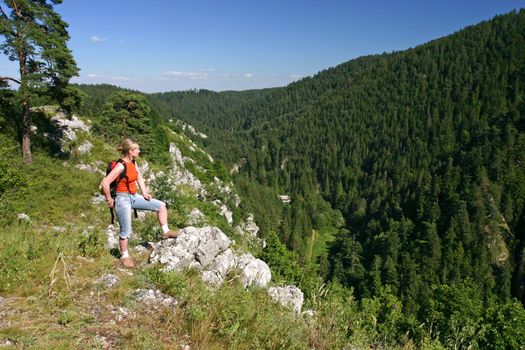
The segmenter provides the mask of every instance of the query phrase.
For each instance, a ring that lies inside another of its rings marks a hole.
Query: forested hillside
[[[202,90],[148,94],[107,85],[69,85],[69,79],[79,72],[68,45],[67,25],[53,9],[60,1],[23,1],[3,2],[2,46],[8,58],[20,64],[20,77],[0,77],[0,347],[23,348],[356,349],[523,349],[525,342],[525,31],[525,10],[498,17],[409,50],[357,58],[284,87],[259,90],[215,92]],[[120,267],[117,232],[109,222],[106,203],[96,190],[109,160],[119,157],[114,145],[127,136],[141,143],[141,167],[154,196],[169,203],[169,224],[184,231],[177,240],[160,242],[155,214],[134,219],[133,253],[137,268],[129,271]],[[165,270],[162,264],[181,260],[173,255],[162,262],[155,249],[169,245],[178,250],[184,241],[210,243],[200,229],[227,237],[225,251],[202,245],[187,254],[192,271]],[[273,285],[301,302],[298,308],[272,302],[274,295],[260,288],[271,281]],[[264,285],[245,283],[246,270],[265,277]],[[199,254],[215,250],[231,260],[211,260]],[[223,283],[210,288],[199,276],[200,271]],[[10,88],[8,81],[18,84],[18,89]],[[264,269],[252,269],[253,261]]]
[[[439,308],[439,302],[451,287],[480,300],[518,298],[524,300],[525,258],[525,11],[502,16],[406,51],[358,58],[280,89],[240,92],[191,91],[156,94],[149,97],[165,115],[187,121],[210,136],[203,142],[214,156],[233,164],[242,164],[238,180],[244,182],[248,178],[272,189],[277,194],[289,194],[293,200],[282,212],[282,220],[276,229],[282,242],[299,254],[301,261],[308,260],[308,244],[314,232],[324,225],[319,215],[319,204],[326,201],[342,214],[346,224],[337,228],[337,238],[319,258],[317,267],[320,274],[354,289],[359,297],[376,295],[386,287],[402,300],[406,311],[423,320]]]

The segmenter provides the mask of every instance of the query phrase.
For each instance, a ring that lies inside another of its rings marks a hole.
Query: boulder
[[[271,279],[271,273],[267,264],[247,253],[237,257],[230,248],[232,241],[217,227],[206,226],[201,228],[193,227],[188,227],[182,230],[180,236],[175,239],[166,239],[156,245],[150,256],[150,262],[164,264],[163,271],[180,271],[193,268],[201,272],[202,280],[211,285],[220,285],[229,272],[237,269],[241,281],[245,289],[253,285],[265,287]]]
[[[221,230],[215,227],[207,226],[202,228],[188,227],[182,230],[180,236],[175,239],[170,239],[164,240],[157,245],[150,256],[151,263],[160,263],[164,265],[164,271],[168,271],[175,270],[179,271],[188,268],[195,268],[199,270],[203,270],[210,266],[216,257],[230,247],[231,241]]]
[[[237,269],[238,269],[241,281],[244,287],[247,288],[253,285],[263,287],[267,286],[271,279],[271,274],[270,270],[268,266],[263,260],[256,259],[252,254],[248,253],[240,256],[237,260]]]
[[[153,308],[157,308],[162,305],[165,306],[172,306],[177,305],[177,301],[172,297],[168,295],[164,294],[158,290],[148,289],[137,289],[135,293],[135,299],[139,302],[141,302],[148,306]]]
[[[219,200],[218,199],[214,201],[213,200],[213,204],[219,208],[220,214],[221,215],[225,218],[229,225],[232,225],[233,223],[233,212],[224,204]]]
[[[237,232],[244,236],[249,236],[247,237],[253,238],[257,237],[258,231],[259,233],[259,228],[254,221],[253,214],[249,214],[245,221],[238,226],[236,228]]]
[[[175,144],[170,144],[169,151],[171,155],[173,163],[172,168],[170,174],[174,183],[178,185],[184,184],[189,186],[193,188],[196,192],[205,194],[205,190],[204,187],[198,178],[197,178],[188,170],[184,166],[184,160],[180,151]]]
[[[205,216],[198,208],[194,208],[188,216],[187,223],[188,224],[192,226],[201,225],[203,222],[204,224]]]
[[[69,120],[63,112],[57,112],[55,116],[51,118],[51,121],[55,123],[58,126],[64,129],[75,130],[79,130],[84,132],[89,133],[90,129],[81,119],[74,115]]]
[[[267,291],[271,298],[285,306],[290,307],[298,314],[300,313],[304,300],[304,296],[302,291],[298,287],[291,285],[283,287],[270,287]]]
[[[119,236],[119,231],[113,225],[109,225],[106,232],[107,234],[107,248],[110,249],[115,249],[119,248],[119,239],[118,234]]]
[[[95,283],[100,285],[101,287],[106,288],[110,288],[116,285],[120,282],[120,280],[116,275],[110,274],[105,274],[105,275],[96,280]]]
[[[94,146],[92,143],[86,140],[84,143],[77,148],[77,152],[81,154],[89,153]]]
[[[89,133],[89,128],[82,120],[75,116],[68,120],[67,116],[61,111],[58,111],[55,116],[51,118],[51,122],[55,125],[56,131],[51,135],[46,135],[51,139],[58,143],[59,143],[62,153],[67,153],[64,148],[66,143],[71,141],[75,141],[78,139],[75,130],[79,130],[84,132]]]
[[[202,276],[202,280],[206,283],[213,285],[218,285],[222,284],[228,272],[235,268],[236,264],[236,257],[231,249],[227,249],[216,257],[206,271],[203,271]]]
[[[22,221],[29,222],[31,221],[30,217],[27,214],[23,213],[19,213],[17,217],[18,219],[18,220]]]
[[[103,176],[105,176],[105,172],[99,169],[97,166],[93,165],[80,163],[75,165],[75,168],[85,171],[86,171],[99,174]]]

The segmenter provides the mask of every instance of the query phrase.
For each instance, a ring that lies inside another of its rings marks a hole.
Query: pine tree
[[[10,80],[19,84],[19,92],[22,108],[19,123],[20,133],[22,137],[22,153],[25,161],[31,163],[32,159],[30,139],[31,115],[31,97],[38,93],[52,94],[54,98],[63,99],[70,97],[66,88],[70,78],[79,72],[71,52],[67,47],[66,43],[70,37],[67,31],[67,25],[53,9],[53,5],[61,4],[62,0],[2,0],[0,4],[0,33],[4,38],[0,48],[11,61],[18,61],[20,75],[19,79],[11,77],[2,77],[1,80]],[[73,95],[76,93],[70,90]]]

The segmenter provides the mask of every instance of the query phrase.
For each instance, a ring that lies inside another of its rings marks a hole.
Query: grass
[[[314,297],[316,313],[312,318],[305,318],[270,300],[265,290],[257,288],[243,289],[234,273],[220,288],[212,290],[205,286],[196,272],[166,273],[148,264],[148,253],[132,252],[138,268],[131,270],[122,269],[118,260],[106,247],[106,228],[110,220],[105,205],[96,205],[92,202],[101,175],[75,169],[74,163],[90,163],[110,157],[112,149],[95,138],[89,140],[96,146],[89,157],[74,156],[67,160],[50,157],[46,152],[35,150],[33,165],[22,163],[13,143],[4,135],[0,135],[0,164],[7,164],[9,178],[0,178],[0,347],[20,349],[178,349],[187,344],[192,349],[337,349],[354,345],[367,350],[376,338],[373,328],[362,326],[371,316],[356,303],[349,294],[336,290],[321,289]],[[134,291],[138,288],[158,289],[178,300],[177,306],[168,307],[160,305],[148,306],[134,299]],[[211,204],[203,204],[190,196],[182,196],[179,203],[183,210],[198,205],[213,224],[225,228],[227,234],[233,232]],[[138,236],[154,240],[156,236],[156,219],[150,215],[142,222],[133,223]],[[109,272],[118,277],[120,283],[108,289],[96,281]],[[185,223],[180,213],[170,209],[170,224]],[[32,219],[28,222],[17,220],[18,213],[25,213]],[[130,241],[132,248],[137,239]]]

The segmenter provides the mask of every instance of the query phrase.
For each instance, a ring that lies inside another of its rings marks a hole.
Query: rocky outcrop
[[[86,140],[84,143],[77,148],[77,152],[80,154],[82,154],[89,153],[94,146],[92,143]]]
[[[149,164],[145,159],[141,159],[140,163],[138,163],[140,173],[141,173],[146,183],[149,183],[155,180],[159,176],[155,174],[150,170]]]
[[[188,170],[184,166],[184,160],[180,151],[175,144],[170,144],[169,152],[172,158],[173,162],[172,168],[170,174],[173,182],[178,185],[188,185],[193,188],[194,188],[197,193],[205,194],[204,186],[203,185],[198,178],[197,178]]]
[[[86,171],[99,174],[103,176],[105,176],[105,172],[101,170],[96,166],[95,165],[87,164],[80,163],[75,165],[75,168],[85,171]]]
[[[217,188],[219,192],[223,194],[226,199],[229,200],[231,199],[235,206],[237,207],[239,206],[241,201],[239,196],[234,192],[232,188],[233,184],[232,183],[228,184],[226,184],[218,178],[214,177],[213,181],[213,185]]]
[[[22,221],[29,222],[31,221],[30,217],[27,214],[23,213],[19,213],[17,216],[18,220]]]
[[[219,209],[220,214],[224,217],[229,225],[232,225],[233,223],[233,212],[224,204],[219,200],[216,200],[213,202]]]
[[[198,270],[206,269],[210,265],[216,256],[228,249],[231,244],[230,240],[219,228],[208,226],[203,228],[188,227],[182,230],[180,235],[176,240],[172,239],[163,240],[156,246],[150,257],[152,263],[160,263],[164,265],[163,271],[169,271],[173,270],[180,271],[187,268],[194,268]]]
[[[144,304],[149,307],[156,308],[162,305],[165,306],[174,306],[178,304],[176,300],[172,297],[163,293],[158,290],[148,289],[137,289],[135,292],[135,300]]]
[[[248,236],[250,238],[256,238],[259,231],[259,228],[254,221],[254,219],[253,214],[249,214],[245,221],[243,222],[238,226],[236,226],[236,231],[240,234],[244,236]]]
[[[298,287],[291,285],[283,287],[272,287],[268,289],[268,293],[272,299],[280,303],[285,306],[291,307],[298,315],[301,311],[304,300],[304,296],[302,291]]]
[[[111,288],[118,284],[120,281],[119,277],[115,275],[111,274],[105,274],[105,275],[96,280],[95,283],[99,285],[100,287],[105,288]]]
[[[200,271],[203,281],[212,285],[218,285],[222,283],[227,274],[234,270],[238,272],[242,284],[247,288],[253,285],[264,287],[271,281],[271,273],[269,267],[261,260],[254,257],[250,254],[243,254],[238,258],[230,248],[232,241],[217,227],[206,226],[202,228],[188,227],[182,230],[179,238],[165,240],[157,244],[150,256],[150,262],[164,264],[163,271],[169,271],[173,270],[178,271],[190,268]]]
[[[212,263],[206,271],[203,271],[202,276],[203,281],[211,285],[218,285],[222,284],[228,272],[236,268],[236,257],[231,249],[227,249],[227,250],[223,252],[216,256]]]
[[[52,123],[57,127],[55,134],[50,136],[60,143],[61,151],[65,153],[64,147],[66,143],[72,141],[76,141],[78,138],[75,131],[81,131],[89,133],[89,128],[82,120],[75,116],[73,116],[69,120],[63,112],[58,111],[56,115],[51,118]]]
[[[205,221],[205,215],[197,208],[193,208],[189,215],[188,216],[187,220],[187,224],[191,226],[198,226],[202,225]]]
[[[183,131],[189,130],[193,135],[198,136],[204,139],[205,139],[208,137],[207,135],[197,131],[196,130],[193,126],[184,122],[180,120],[177,120],[176,123],[181,126],[181,127]]]
[[[114,225],[109,225],[107,228],[106,233],[107,237],[107,241],[106,245],[108,249],[115,249],[119,247],[119,236],[118,238],[119,233],[118,229],[113,226]]]
[[[254,258],[252,254],[247,253],[239,257],[237,263],[237,267],[239,271],[242,284],[246,288],[252,285],[256,285],[262,287],[267,286],[271,279],[271,273],[269,268],[267,264],[261,260]]]
[[[55,128],[54,132],[50,133],[44,133],[44,135],[60,146],[61,153],[68,153],[65,146],[67,142],[76,141],[78,138],[75,131],[81,131],[86,133],[90,133],[90,129],[81,119],[74,115],[69,118],[64,111],[60,110],[57,106],[43,106],[39,107],[30,108],[34,112],[39,112],[54,116],[50,119]],[[80,153],[90,152],[89,151],[93,145],[88,142],[80,146],[76,151]],[[32,130],[36,132],[36,127]]]
[[[59,111],[55,116],[51,118],[51,121],[68,133],[70,131],[78,130],[89,133],[90,129],[81,119],[74,115],[69,120],[64,113]],[[70,138],[71,141],[76,140],[76,135],[75,138]]]

